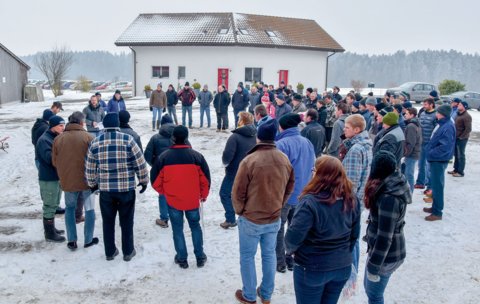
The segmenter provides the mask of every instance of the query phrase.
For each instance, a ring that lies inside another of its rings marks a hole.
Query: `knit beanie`
[[[172,135],[176,144],[183,144],[185,143],[187,138],[188,138],[188,130],[185,126],[181,125],[174,127],[174,129]]]
[[[377,105],[377,101],[375,97],[371,96],[366,99],[366,104],[369,105],[375,106]]]
[[[302,100],[302,96],[299,94],[295,94],[294,96],[294,100],[301,101]]]
[[[434,98],[438,98],[438,92],[436,90],[432,90],[429,94],[430,96]]]
[[[377,112],[379,112],[386,107],[386,104],[382,103],[377,103],[379,104],[375,104],[375,108]]]
[[[46,121],[50,121],[49,120],[53,115],[56,115],[49,109],[45,109],[43,112],[43,114],[42,119]]]
[[[394,112],[390,112],[385,115],[384,115],[382,120],[383,124],[390,126],[393,126],[398,124],[399,116],[397,113]]]
[[[270,100],[268,92],[265,92],[261,99],[261,102],[269,102]]]
[[[276,119],[271,119],[262,124],[258,127],[257,134],[257,138],[262,141],[274,141],[277,133]]]
[[[407,101],[403,103],[403,107],[406,109],[412,108],[413,106],[411,102],[409,101]]]
[[[379,113],[381,116],[385,116],[388,113],[393,112],[393,107],[387,106],[383,107],[379,112]]]
[[[352,106],[353,104],[353,108],[354,107],[357,109],[359,109],[360,103],[359,101],[354,101],[356,102],[353,102]]]
[[[160,124],[161,122],[161,126],[162,125],[169,123],[173,123],[173,121],[169,114],[166,114],[162,116],[161,120]]]
[[[120,123],[119,119],[119,115],[116,113],[107,113],[103,120],[103,125],[105,129],[112,128],[119,128]]]
[[[395,155],[389,151],[381,150],[374,154],[372,162],[370,174],[370,179],[384,179],[389,176],[395,172],[397,167],[397,163]]]
[[[126,124],[128,123],[130,119],[130,115],[128,111],[124,110],[121,110],[118,115],[119,116],[119,120],[121,124]]]
[[[465,101],[461,101],[460,103],[464,106],[465,110],[469,109],[469,106],[467,102]]]
[[[398,113],[402,113],[403,109],[403,106],[400,104],[397,104],[393,105],[393,107]]]
[[[290,128],[297,127],[300,122],[301,122],[301,118],[299,114],[293,113],[289,113],[284,115],[279,119],[279,123],[282,129],[285,130]]]
[[[450,117],[451,115],[452,110],[451,106],[447,104],[440,105],[442,106],[437,107],[437,112],[445,117]]]
[[[55,115],[54,115],[49,118],[49,124],[50,128],[56,127],[57,126],[61,124],[65,124],[65,122],[63,118],[59,116]]]

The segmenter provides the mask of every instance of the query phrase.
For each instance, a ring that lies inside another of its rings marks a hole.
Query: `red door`
[[[286,87],[288,84],[288,70],[280,70],[279,73],[279,87],[282,80],[285,84]]]
[[[224,85],[227,91],[228,91],[228,83],[229,73],[229,69],[225,68],[219,68],[218,71],[218,86],[223,85]]]

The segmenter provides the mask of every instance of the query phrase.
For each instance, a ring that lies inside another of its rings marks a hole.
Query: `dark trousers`
[[[119,214],[119,218],[122,235],[122,251],[125,256],[131,254],[134,249],[133,227],[134,223],[135,197],[135,191],[132,190],[127,192],[100,192],[100,206],[103,223],[103,233],[105,252],[105,256],[113,256],[116,250],[115,239],[115,222],[117,213]]]
[[[228,129],[228,113],[218,113],[218,112],[216,113],[217,119],[217,130],[221,130],[220,129],[224,130]]]
[[[466,139],[461,139],[457,138],[456,141],[454,154],[455,158],[454,163],[454,171],[462,175],[464,175],[465,164],[466,160],[465,155],[465,151],[468,140],[468,138]]]
[[[288,220],[288,225],[290,225],[295,210],[295,206],[287,204],[282,208],[281,215],[281,225],[277,235],[276,252],[277,262],[277,266],[286,266],[286,264],[293,264],[293,258],[289,254],[287,257],[285,250],[285,245],[284,241],[285,233],[285,224]]]
[[[328,143],[330,142],[332,133],[333,127],[325,127],[325,134],[326,142]]]
[[[231,195],[232,190],[234,181],[235,180],[235,176],[227,174],[224,178],[221,185],[219,194],[220,196],[221,202],[224,208],[225,212],[225,216],[226,222],[233,223],[237,222],[236,221],[235,217],[235,213],[232,202]]]

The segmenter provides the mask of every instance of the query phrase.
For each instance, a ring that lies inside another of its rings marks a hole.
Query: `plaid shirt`
[[[364,131],[350,139],[344,140],[344,145],[348,151],[345,156],[342,162],[348,178],[351,180],[354,185],[354,191],[361,203],[363,202],[365,187],[370,171],[373,156],[372,155],[372,144],[367,131]]]
[[[108,131],[103,134],[92,141],[88,150],[86,161],[86,169],[85,174],[89,187],[93,187],[98,184],[100,191],[113,192],[126,192],[135,189],[135,172],[140,183],[148,184],[148,172],[145,159],[142,152],[139,147],[135,142],[132,136],[116,131]]]

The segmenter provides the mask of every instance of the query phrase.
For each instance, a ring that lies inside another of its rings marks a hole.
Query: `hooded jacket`
[[[143,152],[143,149],[140,136],[130,127],[128,123],[126,123],[120,122],[120,132],[131,135],[132,136],[142,152]]]
[[[102,106],[98,103],[96,107],[93,106],[89,100],[89,105],[83,109],[83,113],[85,116],[85,120],[88,132],[98,132],[100,128],[92,126],[94,122],[98,124],[98,123],[102,122],[104,117],[105,117],[105,112]]]
[[[347,152],[342,162],[346,172],[347,177],[353,182],[354,191],[361,203],[363,203],[365,187],[367,181],[370,173],[370,170],[373,157],[372,152],[372,142],[368,135],[368,131],[364,131],[351,138],[344,141],[344,146]]]
[[[419,122],[417,118],[413,118],[409,120],[405,120],[406,126],[405,131],[404,157],[412,158],[413,159],[418,160],[420,156],[421,151],[422,139],[422,131]]]
[[[35,147],[36,158],[39,162],[39,180],[44,181],[58,181],[59,179],[56,169],[53,165],[52,160],[52,148],[54,140],[58,135],[49,129],[43,133],[43,135],[39,138]]]
[[[400,126],[397,124],[386,129],[382,129],[376,136],[374,141],[373,154],[375,155],[377,152],[382,150],[391,152],[392,154],[396,156],[397,163],[397,167],[400,168],[401,164],[401,159],[404,153],[404,148],[405,136]]]
[[[325,128],[316,121],[312,121],[308,123],[307,123],[306,127],[301,131],[301,135],[309,140],[312,144],[314,148],[315,152],[315,156],[317,157],[321,156],[325,143],[326,134],[325,132]]]
[[[298,197],[303,189],[309,181],[311,177],[311,171],[314,167],[314,163],[316,158],[314,148],[311,142],[307,139],[301,136],[298,128],[294,127],[283,131],[277,136],[276,141],[277,148],[281,151],[286,154],[294,170],[295,182],[294,190],[288,201],[288,205],[296,205],[298,202]]]
[[[367,240],[369,256],[367,263],[367,268],[368,272],[374,275],[378,275],[383,264],[388,263],[393,263],[401,261],[406,257],[405,239],[403,229],[405,222],[404,220],[406,212],[407,205],[412,202],[408,184],[403,174],[397,171],[386,178],[378,188],[374,196],[375,206],[371,208],[370,213],[366,236]]]
[[[232,134],[227,141],[222,157],[222,161],[226,169],[226,175],[236,176],[240,162],[244,159],[247,154],[256,144],[256,127],[252,124],[250,125],[242,126],[232,131]]]
[[[161,126],[158,134],[156,134],[150,139],[144,152],[145,161],[152,167],[156,160],[160,155],[174,144],[172,138],[173,130],[176,126],[172,123],[166,123]]]
[[[126,110],[126,106],[123,97],[120,97],[120,100],[116,100],[114,95],[109,101],[107,107],[107,112],[110,113],[118,113],[123,110]]]
[[[438,125],[434,131],[430,140],[427,147],[427,161],[432,162],[447,162],[453,157],[455,146],[455,140],[456,132],[455,127],[453,123],[449,117],[447,118],[443,118],[438,121]]]
[[[168,90],[166,91],[167,101],[167,106],[171,107],[175,106],[178,102],[178,98],[177,93],[175,90]]]
[[[48,121],[47,121],[42,118],[37,118],[37,119],[33,126],[31,131],[32,143],[35,147],[40,137],[49,129],[49,125]]]

